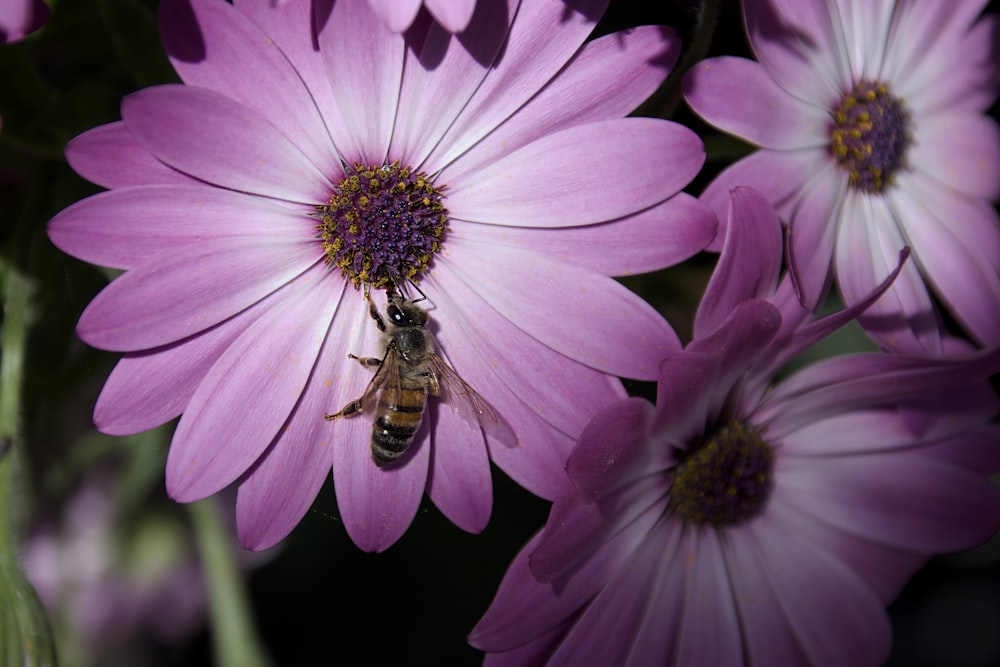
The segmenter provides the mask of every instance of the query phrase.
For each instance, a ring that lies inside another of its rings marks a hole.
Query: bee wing
[[[389,348],[366,387],[364,393],[358,398],[344,406],[338,413],[324,415],[327,420],[335,419],[339,417],[349,417],[362,414],[371,413],[377,404],[379,395],[383,389],[391,383],[399,384],[398,361],[394,348]]]
[[[361,399],[363,407],[363,412],[367,413],[372,411],[378,403],[379,394],[387,387],[394,387],[398,389],[400,385],[398,353],[394,347],[389,346],[380,365],[368,385]]]
[[[438,381],[441,401],[448,405],[466,421],[472,425],[481,427],[484,433],[494,438],[506,446],[512,447],[517,445],[517,438],[510,426],[502,416],[496,413],[490,404],[470,386],[437,354],[431,353],[428,358],[429,365]]]

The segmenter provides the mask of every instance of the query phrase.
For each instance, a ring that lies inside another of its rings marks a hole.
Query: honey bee
[[[386,321],[369,298],[369,312],[384,337],[384,353],[382,358],[347,355],[364,366],[377,369],[361,397],[350,402],[337,413],[323,415],[328,420],[351,417],[375,409],[371,440],[371,452],[375,466],[382,467],[399,459],[408,449],[421,425],[428,395],[440,398],[472,425],[507,445],[516,444],[516,438],[509,426],[476,391],[471,388],[434,350],[431,334],[426,328],[429,318],[427,312],[390,288],[387,292]]]

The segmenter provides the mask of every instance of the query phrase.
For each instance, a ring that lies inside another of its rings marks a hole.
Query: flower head
[[[803,302],[813,308],[820,302],[833,274],[845,302],[858,303],[888,274],[901,247],[910,246],[914,256],[885,296],[860,318],[862,325],[885,349],[940,356],[946,351],[939,301],[969,336],[984,347],[1000,343],[1000,221],[988,201],[1000,196],[1000,127],[982,112],[996,99],[1000,77],[997,16],[977,17],[986,3],[981,0],[944,4],[854,0],[756,0],[743,2],[747,34],[759,62],[729,57],[707,59],[691,70],[684,82],[686,101],[708,122],[760,146],[761,150],[729,167],[705,191],[702,198],[721,214],[733,185],[748,185],[766,193],[789,228],[791,269]]]
[[[491,512],[490,459],[530,491],[551,498],[562,479],[562,463],[586,420],[623,392],[615,376],[654,378],[658,358],[681,347],[671,328],[653,309],[608,277],[670,265],[700,250],[714,234],[715,216],[694,198],[678,193],[700,168],[704,150],[694,133],[670,122],[624,116],[657,86],[677,56],[678,45],[670,30],[648,26],[583,43],[605,3],[593,0],[568,11],[563,0],[483,4],[466,30],[471,50],[437,24],[403,34],[392,32],[361,2],[282,3],[163,0],[160,18],[164,44],[183,83],[140,90],[122,101],[122,121],[93,129],[71,142],[66,155],[77,172],[110,190],[72,205],[50,222],[49,236],[58,247],[88,262],[125,269],[83,312],[77,332],[90,345],[126,353],[107,381],[94,413],[98,429],[113,434],[137,433],[182,414],[169,451],[165,483],[172,498],[189,502],[238,483],[237,524],[244,545],[262,549],[282,539],[305,513],[332,468],[339,510],[349,535],[362,549],[382,550],[397,540],[415,515],[424,490],[445,515],[465,530],[481,531]],[[519,446],[504,446],[432,399],[414,443],[396,465],[376,467],[370,451],[372,416],[323,420],[365,393],[377,361],[358,363],[347,354],[377,360],[387,353],[370,311],[383,312],[389,288],[406,289],[409,280],[420,287],[438,352],[514,431]],[[641,346],[616,346],[633,329],[647,332]],[[566,390],[547,391],[554,380]]]
[[[765,392],[776,366],[805,341],[827,332],[855,309],[813,322],[801,318],[790,288],[776,287],[782,237],[776,216],[759,194],[737,189],[720,262],[699,311],[694,341],[661,365],[656,407],[639,398],[628,398],[600,413],[585,429],[566,466],[576,489],[555,499],[547,526],[516,556],[489,610],[470,636],[471,644],[491,652],[486,664],[879,665],[887,655],[890,636],[884,605],[931,554],[968,548],[986,539],[1000,525],[1000,498],[986,477],[1000,465],[1000,429],[988,423],[1000,404],[982,377],[1000,365],[1000,352],[982,353],[961,363],[900,355],[868,354],[839,357],[804,369]],[[903,398],[934,396],[940,416],[915,429],[896,403]],[[934,393],[943,385],[954,389],[942,400]]]

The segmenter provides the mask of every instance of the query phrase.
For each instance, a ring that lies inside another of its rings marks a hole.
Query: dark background
[[[33,333],[30,341],[23,424],[29,459],[30,505],[23,510],[31,534],[65,521],[77,490],[96,484],[122,502],[112,524],[116,544],[132,545],[152,514],[178,527],[184,553],[194,554],[188,515],[165,497],[161,478],[170,429],[130,438],[111,438],[94,433],[90,417],[96,397],[117,356],[88,348],[74,338],[73,327],[82,309],[111,276],[107,272],[76,261],[53,249],[44,236],[44,224],[56,211],[98,189],[76,176],[61,157],[64,143],[87,128],[119,118],[120,97],[139,88],[175,79],[159,45],[155,25],[155,0],[60,0],[47,27],[26,41],[0,49],[0,113],[5,124],[0,139],[0,247],[30,269],[36,284]],[[406,535],[384,554],[363,554],[349,540],[339,520],[330,483],[290,538],[263,556],[247,560],[246,570],[254,617],[267,650],[276,665],[399,664],[416,661],[449,665],[480,664],[482,655],[465,644],[465,637],[487,606],[513,554],[545,521],[548,506],[496,472],[493,517],[482,535],[469,535],[452,525],[427,500]],[[889,607],[896,634],[892,665],[978,667],[1000,664],[1000,544],[995,540],[972,553],[934,559]],[[184,628],[170,636],[152,622],[127,636],[111,636],[85,651],[78,646],[65,664],[184,666],[211,664],[211,641],[198,617],[177,620]],[[704,256],[670,270],[628,282],[665,313],[683,338],[689,335],[691,317],[713,262]],[[687,37],[694,23],[696,2],[613,0],[597,33],[643,24],[666,24]],[[680,104],[672,117],[705,136],[710,160],[690,191],[697,193],[717,170],[745,148],[715,135]],[[723,0],[711,54],[747,54],[736,2]],[[56,610],[56,629],[72,623],[72,613]],[[133,566],[127,553],[110,568],[124,571]],[[222,497],[222,513],[232,516],[232,496]],[[169,609],[145,612],[169,624]],[[11,215],[33,224],[10,225]],[[630,386],[635,394],[650,388]]]

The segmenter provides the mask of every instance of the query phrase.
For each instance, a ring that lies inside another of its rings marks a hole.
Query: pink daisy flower
[[[859,319],[871,336],[887,349],[934,355],[943,354],[941,304],[972,339],[985,346],[1000,344],[1000,222],[989,202],[1000,196],[1000,127],[982,112],[997,98],[1000,64],[996,56],[1000,26],[995,15],[977,19],[987,0],[928,3],[881,0],[756,0],[743,2],[746,31],[758,62],[728,56],[705,60],[691,70],[684,80],[685,97],[694,110],[709,122],[762,148],[728,168],[705,190],[702,199],[723,215],[731,188],[742,183],[766,193],[789,228],[791,270],[804,304],[819,305],[833,274],[846,303],[858,303],[888,274],[901,247],[910,246],[913,257],[886,295]]]
[[[888,654],[891,630],[883,607],[930,554],[967,549],[988,538],[1000,523],[1000,498],[986,477],[1000,466],[1000,429],[988,422],[1000,405],[982,378],[1000,365],[1000,350],[961,363],[900,355],[870,354],[838,357],[808,368],[767,389],[778,365],[849,318],[867,302],[815,322],[804,322],[786,280],[776,291],[782,246],[780,223],[762,195],[737,188],[721,259],[697,314],[694,340],[682,353],[670,356],[661,365],[656,407],[641,398],[628,398],[600,413],[584,431],[566,466],[575,488],[556,498],[546,527],[515,557],[489,610],[471,634],[470,643],[491,653],[485,664],[610,665],[881,665]],[[933,392],[943,386],[952,388],[934,419],[915,431],[895,401]]]
[[[393,32],[402,32],[411,26],[422,6],[426,8],[430,15],[450,33],[461,33],[466,29],[471,21],[477,5],[477,0],[368,0],[372,9]],[[482,3],[493,2],[500,5],[505,3],[501,0],[482,0]]]
[[[714,236],[715,215],[695,198],[679,193],[704,162],[701,142],[690,130],[666,121],[622,117],[658,86],[677,57],[678,43],[669,29],[648,26],[583,43],[607,3],[596,0],[568,9],[562,0],[486,5],[466,29],[477,49],[456,48],[452,35],[433,23],[420,35],[392,33],[363,2],[163,1],[160,20],[165,47],[185,85],[162,85],[131,94],[122,103],[122,121],[93,129],[70,143],[66,157],[81,176],[110,189],[63,210],[48,227],[53,243],[79,259],[127,270],[92,301],[79,320],[78,335],[94,347],[125,352],[98,398],[94,420],[102,432],[128,435],[181,416],[167,459],[166,489],[177,501],[193,501],[238,483],[237,528],[244,546],[260,550],[281,540],[305,513],[332,469],[340,515],[352,539],[364,550],[385,550],[410,525],[424,492],[448,518],[465,530],[481,531],[491,513],[490,459],[531,492],[551,498],[573,443],[589,417],[623,394],[616,376],[654,379],[658,357],[681,348],[673,330],[653,309],[608,276],[666,267],[695,253]],[[421,430],[399,464],[377,468],[370,452],[372,417],[323,420],[362,394],[374,373],[346,356],[381,357],[385,350],[363,294],[369,286],[378,311],[386,307],[383,289],[407,279],[420,282],[438,352],[514,429],[518,445],[506,447],[431,399]],[[636,330],[647,332],[641,343],[624,348],[617,343]]]

